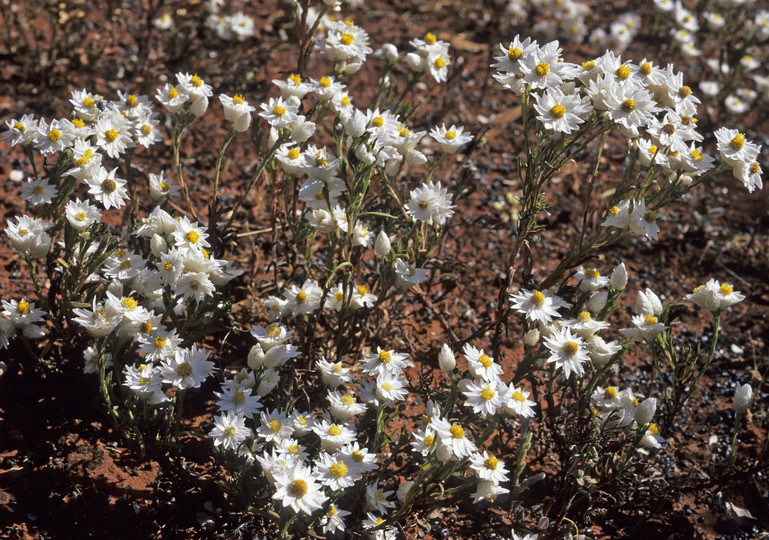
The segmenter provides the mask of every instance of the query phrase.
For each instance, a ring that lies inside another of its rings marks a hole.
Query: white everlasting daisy
[[[504,395],[504,411],[509,414],[525,418],[533,418],[535,415],[534,408],[536,403],[528,399],[530,392],[515,387],[514,383],[510,382]]]
[[[657,214],[656,210],[646,210],[646,202],[642,199],[633,202],[633,209],[630,218],[630,232],[634,234],[642,234],[651,239],[657,240],[660,227],[656,224]]]
[[[214,418],[214,428],[208,433],[214,440],[214,446],[221,446],[226,450],[236,450],[243,441],[249,436],[251,431],[245,424],[245,417],[240,414],[232,412],[223,412]]]
[[[57,193],[57,188],[46,180],[42,178],[30,178],[20,186],[22,191],[21,197],[27,201],[30,205],[35,206],[50,203]]]
[[[361,369],[368,375],[376,376],[384,372],[388,372],[396,374],[401,372],[413,365],[408,359],[409,355],[405,353],[397,353],[393,350],[384,350],[377,346],[377,352],[366,357],[361,365]]]
[[[408,289],[413,285],[421,283],[428,279],[427,271],[416,267],[413,263],[408,263],[398,258],[395,265],[396,281],[399,287],[403,289]]]
[[[463,346],[463,353],[468,363],[469,370],[472,376],[478,379],[482,379],[488,381],[494,381],[499,379],[503,374],[503,370],[501,366],[495,362],[489,355],[485,353],[483,349],[478,349],[468,343]]]
[[[126,180],[115,177],[118,168],[108,171],[104,167],[99,167],[93,174],[91,178],[86,179],[86,182],[90,188],[88,192],[107,209],[112,207],[121,208],[125,203],[128,198],[128,192],[126,188]]]
[[[341,385],[352,381],[352,376],[349,372],[349,368],[344,367],[341,362],[331,363],[324,359],[326,358],[321,358],[317,364],[318,370],[320,368],[323,384],[331,388],[335,388]]]
[[[641,314],[632,317],[632,321],[636,328],[620,329],[620,332],[626,337],[636,341],[649,340],[653,340],[660,333],[669,328],[662,323],[660,323],[655,315],[641,313]]]
[[[560,57],[561,50],[557,41],[552,41],[540,48],[534,49],[531,54],[519,60],[524,82],[530,84],[532,88],[541,89],[558,87],[565,81],[573,78],[577,72],[576,65],[563,61]]]
[[[99,148],[110,157],[117,158],[124,153],[127,149],[135,146],[132,135],[130,122],[116,110],[102,115],[98,119],[94,128],[96,137],[95,144]]]
[[[276,491],[272,498],[281,501],[284,508],[290,507],[295,512],[310,515],[321,508],[329,498],[322,493],[322,486],[318,481],[315,473],[305,466],[298,465],[293,467],[285,468],[277,472],[274,476]]]
[[[722,159],[733,166],[743,163],[749,163],[757,160],[760,150],[760,146],[747,140],[744,133],[740,133],[739,131],[722,127],[714,133],[717,140],[717,146]]]
[[[181,91],[176,87],[170,83],[166,83],[162,88],[158,89],[155,97],[169,112],[173,114],[180,110],[190,98],[188,93]]]
[[[376,391],[377,397],[388,405],[393,406],[396,401],[402,401],[408,393],[408,382],[402,373],[395,373],[384,371],[377,375],[376,382]]]
[[[291,285],[285,294],[287,302],[287,308],[291,311],[293,315],[304,315],[309,314],[315,311],[319,308],[321,299],[323,295],[323,291],[314,280],[305,280],[301,287],[295,285]]]
[[[208,360],[209,352],[198,348],[194,343],[190,349],[177,349],[173,357],[164,360],[160,367],[160,371],[163,378],[163,382],[177,387],[180,391],[189,388],[198,388],[206,378],[207,378],[216,370],[214,362]]]
[[[761,167],[757,161],[753,161],[751,162],[741,162],[733,166],[732,170],[735,177],[743,183],[749,192],[753,192],[756,188],[761,189],[763,186]]]
[[[558,308],[566,308],[570,305],[558,296],[552,294],[548,291],[534,291],[523,289],[519,292],[514,294],[509,297],[513,308],[519,312],[525,314],[527,319],[534,321],[540,321],[546,324],[550,323],[553,319],[561,317],[558,313]]]
[[[281,129],[286,127],[297,119],[297,106],[293,105],[288,101],[278,98],[270,98],[268,103],[264,103],[260,105],[262,111],[258,114],[263,118],[274,128]]]
[[[75,138],[75,134],[74,127],[70,121],[66,119],[53,119],[50,125],[41,119],[36,129],[38,135],[35,141],[35,146],[43,155],[52,154],[63,151],[71,146]]]
[[[507,475],[508,471],[505,466],[504,462],[493,455],[484,450],[483,452],[477,452],[470,456],[470,465],[477,477],[483,480],[491,481],[497,484],[510,480]]]
[[[237,132],[244,132],[250,127],[251,121],[251,115],[255,110],[254,106],[249,105],[242,95],[237,94],[232,97],[222,94],[219,99],[223,106],[225,119],[232,124],[232,128]]]
[[[84,90],[71,92],[72,98],[68,101],[72,104],[77,115],[84,120],[90,122],[95,121],[101,113],[104,108],[104,101],[102,96]]]
[[[80,201],[77,197],[68,202],[65,208],[65,214],[70,225],[77,230],[84,230],[94,223],[101,221],[101,215],[97,207],[91,205],[86,201]]]
[[[139,397],[148,400],[152,405],[163,403],[170,401],[161,388],[162,382],[162,377],[159,369],[151,364],[142,364],[138,366],[126,366],[123,371],[124,381],[123,385],[127,387],[131,390]]]
[[[388,499],[394,492],[391,490],[385,490],[379,487],[378,482],[374,481],[366,486],[366,498],[367,508],[385,515],[394,507],[394,502]]]
[[[466,396],[465,405],[472,408],[474,413],[484,416],[492,416],[504,405],[503,396],[500,392],[500,386],[505,386],[497,379],[490,380],[482,379],[480,380],[469,381],[464,386],[462,393]]]
[[[260,424],[257,429],[257,434],[269,442],[275,442],[281,439],[286,439],[292,436],[294,429],[292,419],[282,412],[275,410],[265,411],[260,413]]]
[[[453,459],[462,459],[470,456],[477,450],[475,444],[466,437],[465,430],[460,423],[451,424],[447,420],[440,418],[433,418],[429,426],[434,429],[439,438],[440,446],[444,447],[447,452],[443,453],[444,460]]]
[[[356,481],[360,478],[360,474],[355,472],[348,458],[346,458],[338,453],[332,455],[322,452],[316,461],[316,467],[315,472],[319,481],[333,491],[343,490],[354,485]]]
[[[321,520],[321,526],[324,534],[334,534],[338,532],[344,532],[346,528],[343,518],[351,514],[351,512],[339,509],[334,505],[332,504]]]
[[[32,143],[39,135],[38,128],[38,122],[32,114],[27,114],[18,119],[5,120],[7,131],[2,134],[3,137],[10,146],[15,146],[21,144],[27,144]]]
[[[580,116],[587,114],[591,111],[591,107],[587,105],[576,95],[565,95],[560,88],[552,88],[546,90],[535,102],[534,107],[538,114],[538,120],[542,123],[546,130],[568,134],[576,130],[584,121]]]
[[[314,423],[311,430],[321,439],[321,447],[327,452],[332,453],[336,452],[345,445],[353,443],[356,438],[356,433],[349,427],[345,424],[333,423],[329,419],[325,418]]]
[[[555,364],[555,368],[562,368],[567,379],[570,377],[573,371],[579,378],[585,373],[582,364],[590,360],[584,341],[582,338],[573,334],[569,328],[564,329],[554,329],[551,335],[545,338],[544,342],[546,347],[552,352],[546,362]]]

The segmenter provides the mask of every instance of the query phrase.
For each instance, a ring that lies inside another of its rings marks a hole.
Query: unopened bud
[[[751,385],[747,384],[740,386],[739,382],[733,398],[733,406],[736,415],[741,415],[748,411],[751,404],[753,394]]]
[[[589,300],[587,305],[588,311],[593,313],[597,313],[601,311],[605,306],[607,302],[608,298],[608,292],[604,291],[600,291],[593,294]]]
[[[624,290],[627,284],[628,278],[626,268],[623,261],[614,269],[611,275],[610,281],[611,287],[617,290]]]
[[[390,253],[391,248],[391,244],[388,235],[384,231],[380,231],[375,240],[374,247],[375,255],[379,257],[383,257]]]
[[[538,329],[534,328],[526,332],[524,336],[524,342],[526,346],[532,347],[536,346],[540,338],[540,333]]]
[[[394,44],[388,43],[381,47],[381,52],[388,62],[393,62],[398,59],[398,49]]]
[[[448,344],[443,344],[441,348],[440,352],[438,356],[439,366],[444,372],[449,373],[453,371],[456,365],[456,361],[455,357]]]
[[[636,408],[634,417],[637,423],[641,425],[649,424],[652,420],[656,411],[657,402],[656,398],[647,398]]]
[[[405,503],[407,496],[409,492],[415,483],[414,481],[406,481],[400,485],[396,492],[396,496],[401,505]]]

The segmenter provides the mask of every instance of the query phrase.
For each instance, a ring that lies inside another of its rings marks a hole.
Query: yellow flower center
[[[404,126],[398,126],[398,130],[400,137],[408,137],[410,133],[410,131],[408,127]]]
[[[131,268],[132,266],[130,259],[122,260],[118,267],[122,270],[127,270]]]
[[[197,88],[198,88],[203,85],[203,81],[196,73],[191,79],[190,81],[193,86]]]
[[[273,339],[279,337],[281,334],[281,327],[275,324],[271,324],[265,328],[265,332],[266,336]]]
[[[558,119],[563,118],[566,112],[566,110],[564,106],[560,104],[555,104],[550,110],[551,115],[555,118]]]
[[[152,323],[148,321],[146,321],[140,325],[140,332],[144,334],[148,334],[152,332],[153,328]]]
[[[587,323],[591,321],[592,319],[590,312],[586,311],[582,311],[578,316],[579,321],[582,323]]]
[[[523,403],[526,399],[524,395],[521,391],[516,390],[512,395],[512,398],[517,401]]]
[[[236,432],[236,428],[233,426],[227,426],[224,430],[224,435],[230,437],[234,436]]]
[[[307,301],[307,294],[303,291],[299,291],[296,296],[296,301],[301,304]]]
[[[364,285],[360,285],[357,287],[357,291],[359,295],[364,296],[367,294],[368,294],[368,290],[366,286]]]
[[[23,228],[21,229],[19,229],[18,232],[19,236],[24,237],[26,237],[29,233],[29,231],[27,229]]]
[[[649,76],[652,72],[652,67],[650,63],[646,62],[640,65],[639,72],[645,76]]]
[[[536,69],[535,67],[536,72],[540,77],[544,77],[545,76],[549,73],[550,69],[548,64],[543,62],[538,64],[537,63]]]
[[[289,149],[288,154],[287,154],[290,159],[294,160],[298,159],[300,155],[300,151],[297,147],[293,147]]]
[[[44,190],[42,186],[41,185],[37,185],[33,187],[32,192],[35,195],[39,195],[43,194]]]
[[[655,211],[647,211],[644,215],[644,220],[650,223],[657,219],[657,212]]]
[[[342,429],[336,424],[332,424],[328,429],[328,433],[333,436],[338,436],[342,434]]]
[[[493,360],[486,354],[481,354],[478,360],[481,365],[485,368],[488,368],[493,365]]]
[[[346,406],[350,406],[354,404],[354,396],[352,395],[349,394],[342,396],[340,401]]]
[[[703,155],[702,154],[698,149],[695,149],[690,152],[690,156],[693,160],[697,161],[701,161],[703,159]]]
[[[571,357],[576,355],[579,349],[579,344],[573,341],[569,341],[564,343],[562,349],[565,355]]]
[[[464,437],[464,430],[460,425],[456,424],[452,425],[449,431],[453,438],[458,439],[463,439]]]
[[[337,509],[332,505],[329,510],[328,513],[329,516],[334,517],[338,514]]]
[[[437,57],[434,61],[434,66],[438,69],[442,69],[447,66],[447,61],[442,57]]]
[[[752,174],[758,174],[760,171],[760,167],[758,163],[756,162],[751,162],[749,166],[749,172]]]
[[[278,432],[282,429],[283,425],[281,421],[277,419],[273,419],[269,421],[268,426],[273,432]]]
[[[335,477],[339,478],[345,476],[347,473],[347,466],[342,462],[340,461],[335,463],[329,468],[329,472]]]
[[[425,35],[424,39],[425,43],[429,45],[433,45],[435,44],[437,40],[436,36],[432,33],[428,31]]]
[[[82,101],[82,103],[85,107],[90,108],[94,106],[95,104],[95,100],[90,97],[85,97]]]
[[[126,99],[126,105],[130,108],[134,108],[138,106],[139,102],[135,95],[131,94]]]
[[[648,326],[652,325],[657,324],[658,321],[656,317],[651,315],[645,315],[644,320],[644,325]]]
[[[484,461],[484,466],[489,469],[492,470],[496,470],[498,465],[499,460],[494,456],[492,455]]]
[[[545,296],[542,292],[538,291],[535,291],[530,298],[530,302],[536,307],[540,307],[544,304],[545,300]]]
[[[108,129],[104,134],[106,140],[110,143],[114,142],[118,137],[118,133],[117,131],[113,129]]]
[[[520,48],[511,46],[512,47],[509,47],[507,55],[510,61],[515,62],[519,60],[522,56],[523,52]]]
[[[445,132],[445,137],[449,140],[455,140],[457,136],[457,131],[453,129],[449,130]]]
[[[193,373],[193,369],[189,362],[184,361],[178,365],[176,370],[178,375],[182,377],[188,377]]]
[[[350,105],[351,103],[349,96],[346,95],[342,97],[341,102],[342,106],[346,107]]]
[[[618,394],[616,388],[612,386],[608,386],[604,391],[604,398],[607,399],[612,399],[616,398]]]
[[[26,127],[23,123],[19,122],[16,122],[13,127],[17,130],[23,133],[26,131]]]
[[[608,211],[608,213],[612,216],[616,216],[619,212],[620,211],[619,207],[615,206],[612,206]]]
[[[138,306],[138,305],[137,301],[130,297],[123,297],[121,301],[122,306],[129,311],[131,311],[135,310]]]
[[[276,104],[273,108],[273,113],[278,116],[282,116],[287,112],[286,108],[278,104]]]
[[[292,497],[297,499],[302,497],[307,494],[308,488],[306,481],[301,479],[298,479],[293,481],[288,485],[287,489],[287,493]]]
[[[58,142],[61,138],[61,131],[57,129],[53,129],[48,132],[48,137],[51,142]]]
[[[25,301],[27,300],[23,300],[18,303],[17,308],[17,312],[22,315],[28,315],[30,312],[30,307],[29,302]]]
[[[596,279],[600,277],[600,272],[596,269],[590,269],[585,271],[585,276],[591,279]]]
[[[433,435],[427,435],[424,440],[424,442],[425,446],[430,447],[434,443],[434,439],[435,440]]]
[[[353,34],[349,33],[345,33],[341,35],[340,41],[343,45],[348,46],[355,40],[355,36]]]
[[[373,117],[372,124],[376,127],[382,127],[384,123],[384,120],[382,116],[378,116],[374,118]]]
[[[380,362],[384,364],[388,364],[391,362],[392,358],[391,354],[387,351],[386,350],[382,350],[381,352],[380,350],[378,357]]]
[[[232,401],[233,404],[237,406],[244,405],[246,401],[245,394],[243,390],[238,390],[233,393]]]
[[[331,79],[327,76],[323,76],[319,81],[319,86],[323,88],[329,88],[331,85]]]
[[[625,65],[623,65],[618,68],[617,69],[615,73],[618,79],[622,81],[626,80],[631,74],[631,70],[629,66]]]
[[[174,87],[172,87],[166,92],[166,96],[171,99],[175,99],[179,94],[178,90]]]
[[[731,285],[727,284],[722,284],[719,288],[719,290],[720,294],[725,295],[729,295],[733,293],[733,288]]]
[[[288,79],[296,85],[300,85],[302,82],[302,78],[299,74],[295,74],[293,73],[289,75]]]
[[[85,123],[82,119],[78,118],[74,118],[72,121],[73,125],[77,128],[81,128],[85,127]]]
[[[659,430],[656,424],[655,423],[651,423],[649,426],[649,431],[652,435],[656,437],[658,435],[659,431]]]
[[[161,349],[166,346],[167,340],[163,337],[159,336],[155,338],[154,343],[155,347],[159,349]]]
[[[185,236],[185,237],[190,243],[195,244],[199,241],[200,237],[199,233],[194,230],[190,230],[192,231],[187,232]]]
[[[632,98],[628,98],[623,101],[621,105],[621,109],[626,113],[629,113],[635,110],[636,106],[635,102]]]
[[[334,297],[337,302],[341,302],[344,298],[344,294],[343,291],[337,291],[334,296]]]
[[[744,133],[739,133],[730,141],[730,145],[734,150],[739,151],[744,147],[746,139]]]
[[[87,217],[85,212],[81,211],[76,213],[75,218],[78,221],[84,221],[86,218]]]
[[[488,401],[494,398],[495,394],[495,392],[489,388],[488,387],[484,387],[481,392],[481,396],[484,400]]]
[[[684,99],[691,95],[692,91],[690,87],[685,85],[682,85],[678,90],[678,96],[682,99]]]
[[[393,387],[392,386],[389,382],[386,382],[382,384],[381,387],[385,392],[389,392],[392,391]]]
[[[589,71],[593,69],[595,67],[595,63],[594,60],[589,60],[587,61],[582,63],[582,66],[585,71]]]
[[[163,265],[163,269],[166,271],[170,271],[174,268],[172,263],[170,262],[165,262]]]

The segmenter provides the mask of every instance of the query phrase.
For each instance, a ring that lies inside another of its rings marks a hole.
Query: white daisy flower
[[[552,352],[546,362],[555,364],[555,368],[562,368],[567,379],[570,377],[573,371],[579,378],[585,373],[582,364],[590,360],[585,344],[582,338],[573,334],[569,328],[561,329],[553,329],[552,334],[544,339],[545,346]]]

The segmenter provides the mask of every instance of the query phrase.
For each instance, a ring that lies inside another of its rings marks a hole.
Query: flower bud
[[[610,282],[612,288],[616,290],[624,290],[627,284],[628,277],[626,269],[623,261],[614,269],[611,275]]]
[[[271,392],[277,385],[280,379],[278,371],[271,368],[267,368],[262,375],[262,379],[259,384],[256,392],[259,397],[263,397]]]
[[[600,291],[593,294],[589,300],[587,305],[588,311],[593,313],[597,313],[601,311],[605,306],[607,302],[608,298],[608,292],[604,291]]]
[[[415,483],[414,481],[406,481],[399,486],[396,493],[396,497],[402,506],[405,502],[409,492]]]
[[[168,251],[167,243],[164,237],[158,234],[154,234],[150,241],[150,248],[152,253],[158,258],[160,258],[160,256]]]
[[[202,116],[206,111],[209,104],[209,100],[206,96],[202,96],[197,99],[191,102],[190,107],[190,112],[197,117]]]
[[[749,409],[752,399],[752,389],[751,384],[739,385],[739,382],[733,398],[733,404],[735,415],[742,415]]]
[[[397,47],[391,43],[387,43],[381,47],[381,52],[388,62],[393,62],[397,60],[399,55]]]
[[[412,72],[423,72],[425,69],[424,59],[419,55],[415,53],[411,52],[406,55],[405,59],[408,66]]]
[[[455,357],[448,344],[443,344],[441,348],[440,352],[438,356],[439,366],[444,372],[449,373],[453,371],[456,365],[456,361]]]
[[[536,346],[539,341],[540,337],[540,333],[538,329],[534,328],[526,332],[524,336],[524,342],[526,346],[532,347]]]
[[[247,364],[249,368],[255,370],[264,365],[265,354],[260,344],[255,344],[250,350],[248,354],[247,360]]]
[[[374,247],[375,255],[379,257],[383,257],[390,253],[391,248],[391,244],[388,235],[384,231],[380,231],[375,240]]]
[[[645,425],[651,422],[656,411],[657,402],[656,398],[648,398],[641,402],[636,409],[634,417],[637,423],[641,425]]]
[[[637,311],[640,314],[657,316],[662,313],[663,309],[661,301],[659,298],[651,289],[647,288],[645,292],[641,291],[638,292],[636,305]]]
[[[311,121],[306,121],[304,116],[300,115],[297,120],[290,126],[291,132],[291,139],[295,142],[300,144],[307,141],[314,133],[317,125]]]

